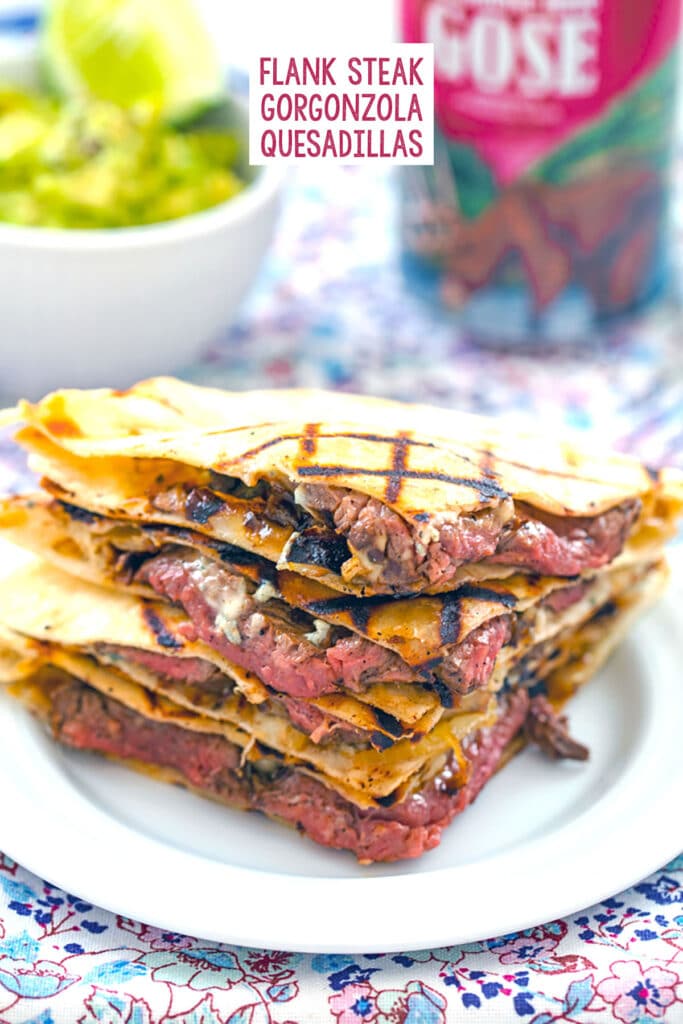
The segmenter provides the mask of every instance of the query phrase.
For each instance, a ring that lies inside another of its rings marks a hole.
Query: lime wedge
[[[216,50],[191,0],[51,0],[47,8],[42,36],[42,60],[47,84],[62,96],[88,95],[128,108],[139,102],[151,103],[168,121],[185,122],[212,106],[222,92],[222,74]]]

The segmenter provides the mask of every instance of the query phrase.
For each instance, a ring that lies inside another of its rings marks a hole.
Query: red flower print
[[[246,956],[244,962],[248,969],[258,975],[275,975],[287,970],[291,967],[292,954],[283,951],[251,950]]]
[[[639,962],[635,961],[617,961],[611,965],[611,975],[597,985],[596,991],[606,1003],[610,1004],[614,1018],[627,1024],[635,1024],[647,1018],[659,1019],[663,1018],[667,1010],[673,1003],[681,1000],[675,989],[681,984],[678,975],[672,971],[655,966],[651,966],[645,969]]]
[[[370,985],[363,983],[361,984],[348,984],[341,992],[330,997],[329,1002],[330,1008],[337,1019],[337,1024],[362,1024],[374,1020],[377,1013],[375,994]]]

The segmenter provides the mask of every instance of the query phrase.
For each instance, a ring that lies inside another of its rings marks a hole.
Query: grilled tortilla
[[[21,403],[19,414],[26,424],[18,436],[52,494],[76,506],[108,516],[185,527],[237,546],[340,591],[360,595],[445,591],[464,579],[496,577],[520,570],[564,577],[599,568],[615,559],[627,545],[666,539],[683,504],[683,479],[673,471],[653,473],[628,456],[600,456],[536,436],[512,434],[478,417],[362,397],[302,391],[224,393],[160,377],[126,391],[58,391],[36,405]]]
[[[50,648],[86,655],[106,664],[121,665],[134,678],[159,689],[167,671],[172,679],[196,681],[193,690],[195,703],[222,715],[224,709],[234,719],[251,712],[242,709],[243,701],[263,706],[264,714],[272,713],[268,703],[274,694],[252,673],[245,670],[209,646],[188,636],[186,615],[176,607],[84,583],[75,586],[72,578],[47,564],[32,558],[14,575],[4,580],[0,589],[0,637],[5,636],[5,647],[11,646],[11,635],[36,642],[43,652]],[[418,682],[414,685],[376,682],[357,694],[337,693],[299,702],[310,717],[329,716],[336,722],[367,733],[369,743],[382,750],[403,738],[419,737],[430,730],[442,716],[445,708],[436,694]],[[487,704],[470,700],[468,704],[461,702],[458,710],[467,711]],[[196,668],[202,664],[210,669],[197,677]],[[146,666],[162,676],[157,682]],[[217,670],[209,686],[211,667]]]
[[[505,579],[462,585],[453,592],[400,598],[347,596],[290,571],[276,571],[270,563],[193,531],[166,526],[148,526],[86,514],[40,494],[11,498],[0,508],[0,524],[6,536],[70,573],[90,581],[158,600],[159,596],[176,599],[194,623],[201,638],[223,654],[227,672],[247,674],[238,684],[250,700],[266,699],[254,683],[254,673],[271,686],[296,696],[327,695],[328,707],[342,698],[332,692],[349,686],[366,703],[369,680],[384,681],[386,692],[410,694],[410,681],[433,687],[445,704],[487,683],[489,673],[507,668],[531,647],[588,618],[596,608],[628,588],[659,555],[659,550],[640,551],[638,560],[621,556],[607,569],[570,582],[560,577],[539,578],[518,573]],[[364,671],[351,676],[344,664],[321,680],[321,671],[330,667],[343,649]],[[287,642],[292,650],[289,660],[300,667],[293,684],[288,677],[283,646]],[[272,631],[271,650],[266,649],[260,636],[266,624]],[[376,656],[371,643],[396,656],[393,660]],[[170,577],[175,587],[155,592],[148,580],[160,587]],[[330,663],[305,669],[306,648],[310,659]],[[362,637],[366,646],[349,646],[348,637]],[[483,644],[491,652],[485,663],[479,654]],[[277,647],[281,652],[271,665],[266,663]],[[59,585],[52,588],[59,606]]]
[[[417,792],[442,770],[448,759],[464,768],[460,784],[466,780],[466,758],[462,750],[469,737],[494,726],[506,706],[506,695],[499,705],[493,696],[485,711],[447,716],[418,744],[403,740],[387,752],[355,751],[342,744],[332,748],[318,748],[283,722],[263,713],[258,705],[241,705],[238,711],[226,703],[219,714],[207,714],[181,686],[169,687],[166,693],[146,687],[126,675],[124,668],[100,664],[95,658],[53,642],[38,642],[5,626],[0,641],[0,666],[15,695],[44,715],[49,713],[52,688],[64,677],[78,680],[152,721],[176,725],[184,730],[227,739],[241,749],[244,764],[266,758],[297,768],[362,809],[388,807]],[[544,677],[552,701],[559,707],[593,674],[628,628],[633,618],[659,595],[666,580],[666,569],[655,567],[608,609],[569,633],[550,654],[545,665],[532,673],[535,684]]]
[[[149,718],[173,723],[195,731],[223,736],[246,750],[258,742],[288,760],[302,765],[359,806],[372,806],[403,788],[429,765],[451,753],[459,755],[461,739],[474,729],[491,723],[495,702],[492,698],[483,711],[449,715],[416,742],[402,739],[388,750],[356,749],[345,744],[318,746],[284,719],[262,710],[260,705],[250,704],[234,696],[226,696],[221,705],[220,716],[210,716],[177,703],[137,683],[122,669],[100,664],[94,656],[78,653],[57,643],[34,643],[35,639],[4,626],[1,638],[3,646],[19,655],[37,671],[44,665],[58,668]],[[19,584],[16,577],[11,581],[14,588]],[[25,665],[18,674],[26,676]]]
[[[36,559],[30,559],[25,566],[4,580],[0,593],[0,638],[3,646],[37,667],[48,663],[139,710],[146,700],[147,715],[168,715],[167,701],[191,716],[189,721],[208,732],[227,729],[233,743],[237,732],[321,773],[347,794],[350,786],[356,794],[355,801],[386,798],[447,753],[458,750],[462,737],[490,722],[495,706],[494,697],[446,711],[419,686],[394,689],[391,701],[392,713],[387,712],[389,686],[371,688],[363,701],[348,693],[338,693],[333,701],[325,697],[309,702],[315,708],[374,736],[384,731],[389,741],[379,749],[331,740],[327,745],[316,744],[273,706],[266,687],[258,704],[247,701],[239,692],[242,674],[204,644],[187,637],[187,621],[179,609],[132,594],[102,589],[85,582],[75,587],[70,576]],[[553,667],[542,646],[552,638],[551,648],[568,651],[583,622],[590,622],[608,604],[614,609],[621,600],[628,602],[662,576],[662,567],[650,566],[638,576],[628,569],[628,585],[607,586],[594,605],[565,609],[555,632],[536,633],[520,648],[506,647],[495,679],[499,688],[524,652],[541,646],[540,664],[534,666],[534,675],[541,678]],[[190,666],[198,661],[216,665],[236,686],[211,691],[204,676],[193,686]],[[139,652],[157,657],[151,665]],[[165,668],[168,658],[174,661],[173,672]],[[386,725],[391,717],[394,731]]]

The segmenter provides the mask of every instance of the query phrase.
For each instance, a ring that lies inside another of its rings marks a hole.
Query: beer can
[[[668,239],[681,0],[401,0],[403,39],[435,45],[435,165],[401,170],[401,228],[404,266],[411,279],[432,298],[459,312],[463,325],[479,339],[495,342],[574,341],[634,313],[665,291],[669,277]]]

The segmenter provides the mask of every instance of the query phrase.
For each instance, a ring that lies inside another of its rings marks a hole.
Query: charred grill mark
[[[404,729],[402,723],[394,716],[387,712],[375,707],[370,707],[369,709],[378,725],[383,732],[387,733],[396,739],[401,738],[404,734]]]
[[[155,522],[148,523],[142,522],[137,522],[135,526],[144,534],[168,533],[172,535],[172,539],[177,542],[186,541],[197,537],[197,534],[186,528],[178,526],[174,524],[165,524],[161,525]]]
[[[374,443],[387,444],[392,446],[398,443],[404,443],[409,446],[428,448],[434,449],[439,446],[433,442],[423,440],[415,439],[402,432],[397,435],[385,435],[363,432],[336,432],[330,433],[319,434],[319,437],[329,439],[337,438],[370,441]]]
[[[366,633],[372,609],[366,606],[358,605],[351,610],[350,615],[353,625],[360,633]]]
[[[478,448],[468,443],[467,447],[476,452],[488,456],[493,457],[498,465],[509,466],[525,470],[537,476],[552,477],[563,479],[578,480],[605,486],[605,480],[587,476],[583,471],[572,472],[529,465],[525,463],[508,458],[498,453],[494,453],[489,449]]]
[[[382,807],[387,808],[391,807],[396,802],[397,796],[396,792],[395,792],[383,797],[376,797],[374,801]]]
[[[206,488],[193,488],[186,499],[185,506],[186,517],[199,524],[205,525],[211,517],[215,515],[225,507],[225,502],[215,494]]]
[[[211,539],[208,544],[216,553],[222,562],[232,565],[257,569],[261,576],[266,576],[271,580],[275,578],[276,572],[273,564],[260,556],[251,553],[230,543]],[[202,538],[202,543],[206,543],[206,538]]]
[[[143,608],[143,617],[147,625],[151,630],[160,646],[167,648],[176,650],[183,647],[183,643],[170,633],[161,619],[150,605],[144,603]]]
[[[443,659],[440,655],[426,660],[413,666],[423,678],[428,679],[431,677],[431,673],[440,665]]]
[[[315,453],[317,445],[317,438],[320,424],[310,423],[305,426],[304,431],[304,435],[302,441],[302,447],[304,452],[309,455],[313,455]]]
[[[615,601],[611,600],[604,603],[595,613],[591,618],[591,622],[601,621],[601,619],[610,617],[617,613],[618,609],[618,605]]]
[[[443,600],[440,618],[440,640],[443,645],[447,645],[455,643],[459,639],[461,624],[461,600],[453,595],[449,595],[454,600]]]
[[[495,589],[469,583],[465,583],[456,591],[451,594],[445,595],[446,598],[453,597],[476,600],[487,601],[498,603],[509,609],[515,607],[518,599],[511,593],[500,592]]]
[[[405,461],[405,453],[408,447],[419,447],[452,452],[462,461],[470,464],[480,471],[486,479],[478,480],[457,477],[426,471],[397,472],[374,470],[362,470],[358,468],[336,466],[296,467],[301,475],[375,475],[387,477],[389,488],[400,488],[403,479],[418,478],[432,479],[477,489],[482,497],[504,499],[510,495],[492,479],[498,475],[493,467],[496,462],[527,469],[532,469],[523,463],[516,462],[494,454],[490,449],[479,449],[468,443],[466,447],[473,452],[483,455],[483,459],[474,459],[454,449],[446,443],[442,445],[430,441],[413,438],[401,432],[397,435],[350,431],[323,433],[319,431],[319,424],[307,424],[303,434],[284,434],[275,436],[243,452],[238,458],[219,463],[215,468],[220,471],[237,465],[242,461],[287,441],[298,441],[307,455],[314,455],[318,439],[345,439],[367,441],[391,446],[393,454],[398,450],[402,452],[401,459]],[[531,470],[543,474],[575,479],[576,474],[545,470]],[[206,433],[215,434],[231,432],[217,430]],[[269,423],[260,426],[274,425]],[[232,430],[244,429],[240,427]]]
[[[370,741],[373,748],[380,751],[385,750],[393,746],[395,741],[390,737],[379,731],[371,732]]]
[[[387,444],[392,446],[398,443],[413,447],[448,450],[453,451],[447,443],[440,445],[434,442],[413,438],[402,432],[394,436],[355,432],[336,432],[328,434],[319,434],[319,438],[339,438],[371,441],[377,443]],[[460,451],[454,451],[459,459],[477,468],[482,469],[480,461],[471,458]],[[496,476],[495,470],[489,468],[481,470],[488,476]]]
[[[442,706],[447,709],[452,708],[454,703],[453,693],[443,681],[435,677],[431,682],[431,687],[436,694]]]
[[[209,548],[225,563],[237,566],[257,569],[261,577],[265,575],[270,579],[277,575],[273,564],[263,557],[231,544],[174,524],[138,523],[136,527],[145,533],[159,535],[158,544],[166,542],[186,545],[195,548]]]
[[[475,479],[460,477],[455,477],[445,473],[425,470],[390,470],[368,469],[335,465],[312,465],[297,467],[298,473],[303,476],[333,477],[338,476],[367,476],[386,477],[397,476],[401,479],[434,480],[458,486],[467,487],[477,491],[483,500],[497,499],[504,500],[508,498],[510,494],[494,481],[487,479]]]
[[[354,624],[358,624],[358,629],[363,628],[360,623],[367,625],[370,616],[375,609],[384,606],[393,601],[415,596],[408,594],[398,594],[393,596],[385,595],[376,595],[364,598],[351,595],[342,595],[338,597],[308,602],[305,607],[309,613],[320,616],[339,614],[349,614]]]
[[[370,433],[343,432],[345,433],[323,434],[319,436],[324,437],[338,437],[348,439],[367,440],[373,442],[393,445],[399,442],[418,447],[436,448],[438,446],[432,442],[424,441],[412,438],[401,432],[395,436]]]
[[[363,599],[347,595],[343,595],[339,597],[321,600],[317,600],[306,603],[306,610],[313,614],[318,616],[348,613],[353,615],[357,608],[362,603]],[[372,599],[364,599],[369,602]]]
[[[385,444],[392,444],[401,439],[394,436],[360,432],[343,432],[319,433],[320,424],[309,424],[305,429],[302,447],[307,453],[312,454],[306,446],[306,431],[311,427],[315,427],[315,438],[332,439],[340,438],[344,439],[363,440]],[[220,464],[220,468],[234,465],[240,461],[258,454],[285,441],[292,440],[301,441],[302,437],[300,434],[283,434],[269,439],[243,453],[239,458]],[[420,447],[437,448],[438,446],[432,442],[410,439],[406,443]],[[208,433],[215,434],[221,433],[224,431],[212,431]],[[273,424],[263,424],[259,426],[269,426]]]
[[[310,527],[294,537],[286,557],[289,562],[295,564],[310,564],[322,567],[338,575],[341,571],[341,567],[350,558],[350,552],[346,540],[331,530],[327,530],[315,527]]]
[[[256,429],[262,429],[268,427],[276,426],[277,422],[269,421],[257,423],[257,426],[244,424],[228,427],[223,427],[202,431],[203,436],[217,436],[230,433],[235,433],[247,430],[251,433]]]
[[[137,573],[145,563],[153,554],[149,552],[122,552],[117,560],[116,567],[117,575],[127,583],[132,582]]]
[[[95,514],[87,510],[60,500],[58,503],[66,513],[70,519],[79,522],[90,524],[96,522],[99,517]]]
[[[343,439],[367,441],[391,446],[392,450],[399,446],[402,450],[411,447],[451,450],[446,443],[442,446],[434,442],[413,438],[402,432],[395,435],[385,435],[366,432],[349,431],[324,433],[320,432],[320,424],[307,424],[303,434],[284,434],[275,436],[244,452],[238,458],[217,464],[216,468],[220,470],[234,466],[244,459],[250,458],[284,442],[293,440],[300,442],[304,452],[309,455],[314,454],[319,439]],[[491,468],[483,468],[479,460],[473,459],[461,452],[454,452],[459,459],[470,464],[483,472],[486,477],[495,476],[495,471]],[[498,488],[501,496],[507,497],[507,493]],[[386,475],[388,474],[375,470],[375,474]],[[452,478],[455,483],[464,482],[456,478]],[[221,431],[212,431],[208,433],[221,433]],[[302,468],[298,467],[300,473]]]
[[[462,600],[475,600],[498,603],[508,609],[513,608],[516,604],[516,598],[510,593],[500,593],[493,589],[467,583],[461,586],[458,590],[439,596],[442,606],[440,617],[440,639],[444,646],[456,643],[460,635]]]
[[[392,444],[391,470],[388,476],[385,492],[385,501],[390,504],[396,502],[400,493],[403,481],[403,476],[407,471],[407,449],[408,437],[406,434],[401,433]]]
[[[283,435],[278,435],[244,452],[236,458],[216,464],[215,468],[220,471],[237,465],[244,460],[259,454],[279,444],[284,441],[293,440],[300,440],[300,434],[285,434]],[[212,431],[211,434],[218,434],[223,433],[223,431]],[[271,424],[265,424],[261,426],[268,426]]]

